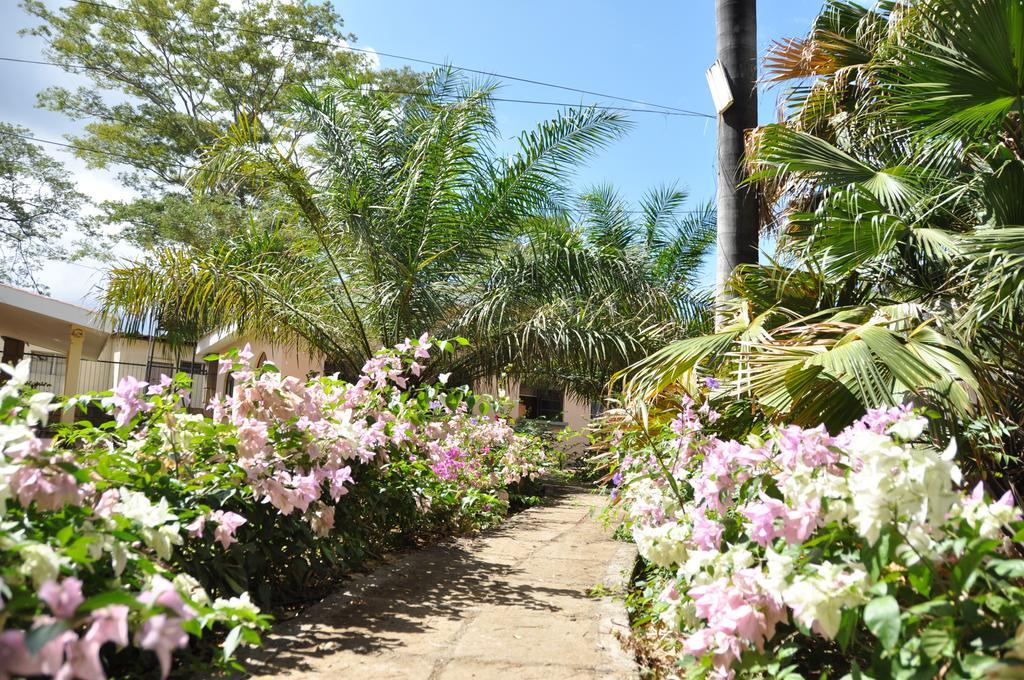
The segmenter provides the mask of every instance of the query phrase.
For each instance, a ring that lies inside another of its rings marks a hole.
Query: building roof
[[[71,325],[80,326],[84,331],[83,356],[87,358],[97,358],[112,331],[111,325],[101,320],[95,310],[62,301],[9,285],[0,284],[0,335],[22,340],[29,344],[64,353],[68,350]]]

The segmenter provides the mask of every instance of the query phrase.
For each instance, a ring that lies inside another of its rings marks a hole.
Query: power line
[[[272,37],[360,53],[377,55],[442,68],[451,68],[459,71],[556,89],[662,109],[692,116],[714,119],[713,115],[668,105],[655,104],[641,100],[527,78],[455,65],[414,57],[327,41],[323,41],[296,35],[257,30],[237,25],[227,26],[213,22],[207,22],[185,19],[194,26],[203,26],[222,30],[226,28],[265,37]],[[72,0],[79,4],[151,17],[154,13],[115,6],[94,0]],[[163,18],[171,20],[179,20],[182,18],[160,13]]]
[[[85,147],[71,143],[55,141],[9,131],[0,130],[0,135],[19,138],[28,141],[62,147],[68,149],[103,155],[128,161],[133,165],[138,163],[139,159],[128,155],[94,148]],[[169,163],[171,167],[179,167],[183,169],[194,170],[191,167],[183,164]]]
[[[628,107],[593,104],[576,104],[553,101],[496,97],[488,95],[488,99],[499,102],[564,107],[590,108],[600,110],[656,114],[657,115],[679,117],[702,117],[706,114],[666,111]],[[0,61],[36,65],[52,66],[67,69],[77,69],[101,71],[106,71],[105,67],[80,64],[66,64],[58,62],[0,56]],[[359,91],[376,92],[408,96],[433,96],[437,93],[426,91],[401,90],[368,85],[364,87],[354,87],[336,88],[354,92]],[[241,83],[241,80],[228,80],[226,82]]]
[[[51,140],[4,130],[0,130],[0,136],[5,136],[18,138],[28,141],[55,146],[67,149],[108,156],[133,165],[139,162],[137,158],[128,155],[110,151],[87,147],[71,143]],[[247,180],[252,179],[249,175],[218,170],[206,171],[221,177],[228,177]],[[568,212],[573,212],[583,216],[590,214],[585,208],[571,206],[562,208]],[[180,163],[167,163],[168,166],[188,171],[195,171],[199,168]],[[689,209],[685,210],[674,211],[674,214],[696,214],[703,215],[708,213],[703,209]],[[614,210],[615,213],[630,214],[647,214],[647,211],[630,209],[626,210]]]

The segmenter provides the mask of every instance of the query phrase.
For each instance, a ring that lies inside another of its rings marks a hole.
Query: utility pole
[[[726,284],[736,265],[758,262],[758,210],[756,194],[750,186],[739,186],[747,176],[743,164],[745,131],[757,127],[757,91],[756,0],[716,0],[716,40],[717,58],[726,77],[733,102],[719,114],[717,141],[717,264],[716,299],[719,303],[728,298]],[[721,325],[721,320],[716,314],[716,325]]]

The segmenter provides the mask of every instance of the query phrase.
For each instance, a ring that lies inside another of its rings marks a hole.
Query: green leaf
[[[916,592],[925,597],[929,597],[933,578],[933,574],[932,570],[928,564],[921,560],[910,567],[907,573],[908,580],[910,584]]]
[[[74,525],[68,524],[60,529],[56,534],[55,538],[62,545],[66,545],[74,533],[75,529]]]
[[[839,630],[836,636],[836,640],[839,644],[842,651],[846,652],[848,648],[859,623],[860,618],[858,609],[854,608],[850,608],[843,611]]]
[[[240,626],[243,640],[250,645],[255,646],[259,646],[262,642],[259,632],[250,628],[245,628]],[[262,626],[266,628],[266,625]]]
[[[106,606],[113,605],[126,605],[133,608],[140,608],[142,605],[134,596],[129,593],[122,591],[110,591],[89,597],[76,609],[77,613],[87,613]]]
[[[951,603],[942,598],[937,598],[930,601],[926,602],[910,607],[909,613],[916,615],[941,616],[948,616],[953,614],[955,610]]]
[[[964,657],[961,663],[962,668],[970,674],[970,677],[981,677],[987,669],[998,662],[997,658],[980,654],[969,654]]]
[[[943,621],[950,622],[952,621],[949,619],[937,621],[930,625],[921,632],[921,648],[924,653],[932,659],[937,659],[954,654],[955,639],[951,635],[950,631],[944,627]]]
[[[1024,560],[1017,559],[1015,560],[1000,560],[993,563],[992,570],[998,575],[1007,578],[1017,579],[1018,578],[1024,578]]]
[[[899,604],[894,597],[890,596],[876,598],[867,604],[864,610],[864,620],[869,631],[877,637],[885,649],[892,650],[898,641],[901,629],[900,612]]]
[[[79,563],[88,563],[94,561],[89,554],[89,549],[90,545],[99,539],[95,536],[80,536],[69,546],[65,548],[64,553],[71,559]]]
[[[37,655],[44,645],[55,638],[68,629],[68,624],[64,621],[57,621],[31,629],[26,635],[25,646],[31,655]]]
[[[230,661],[241,641],[241,637],[243,626],[239,625],[236,626],[230,631],[222,645],[224,661]]]
[[[985,557],[989,555],[1000,545],[1000,541],[993,539],[976,539],[970,543],[967,550],[954,566],[952,571],[954,584],[959,591],[968,591],[978,575],[977,568]]]

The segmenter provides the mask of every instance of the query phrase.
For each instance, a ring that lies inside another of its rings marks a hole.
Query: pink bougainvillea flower
[[[225,422],[227,418],[226,410],[226,406],[223,400],[217,397],[212,397],[206,408],[211,412],[211,419],[216,422],[221,423]]]
[[[347,483],[354,483],[351,468],[350,466],[345,466],[331,472],[327,473],[330,486],[330,493],[332,500],[337,501],[342,496],[348,493],[348,489],[344,485]]]
[[[69,619],[73,617],[78,607],[84,600],[82,592],[82,583],[78,578],[68,577],[59,583],[53,580],[49,580],[43,583],[38,592],[39,597],[47,604],[54,616],[63,619]]]
[[[304,475],[292,474],[290,482],[294,489],[292,502],[296,508],[303,512],[307,510],[310,504],[319,498],[321,493],[319,480],[312,474]]]
[[[76,505],[80,503],[82,494],[74,477],[60,468],[41,468],[25,465],[18,468],[11,477],[10,484],[22,505],[27,507],[34,502],[42,510],[56,510],[66,505]]]
[[[810,498],[795,508],[787,510],[783,519],[781,534],[788,543],[800,543],[806,540],[819,525],[821,517],[821,503],[819,498]]]
[[[40,657],[31,655],[26,647],[25,640],[26,634],[24,630],[11,630],[0,631],[0,677],[4,680],[12,676],[23,676],[28,677],[40,675],[42,671]]]
[[[812,468],[834,465],[839,458],[839,454],[834,448],[834,440],[828,433],[823,425],[810,429],[806,429],[793,425],[779,429],[775,442],[779,450],[778,459],[783,466],[792,469],[799,465]]]
[[[265,422],[251,418],[246,418],[237,424],[238,440],[238,446],[239,454],[243,456],[254,456],[263,452],[268,444],[268,428]]]
[[[128,616],[130,609],[125,605],[110,605],[96,610],[92,614],[92,625],[84,637],[100,644],[110,641],[120,646],[128,645]]]
[[[25,458],[34,457],[43,452],[46,448],[42,440],[32,434],[28,439],[16,444],[8,446],[3,454],[9,459],[15,462],[19,462]]]
[[[112,488],[104,491],[94,505],[93,511],[96,516],[104,518],[109,518],[113,516],[115,508],[120,500],[120,492],[116,489]]]
[[[424,333],[419,339],[413,356],[417,359],[424,359],[429,358],[430,355],[428,351],[431,345],[428,333]]]
[[[310,523],[313,530],[319,537],[327,536],[334,527],[335,517],[335,507],[327,505],[319,501],[310,513]]]
[[[165,374],[161,374],[159,384],[154,385],[150,385],[146,393],[149,395],[162,395],[166,389],[171,386],[172,382],[173,382],[171,378]]]
[[[719,550],[723,532],[723,526],[717,521],[708,519],[705,513],[700,513],[694,520],[691,538],[698,547],[704,550]]]
[[[150,410],[153,406],[141,398],[141,394],[149,383],[139,380],[133,376],[128,375],[123,377],[115,388],[113,396],[104,398],[101,403],[105,406],[113,406],[115,421],[118,427],[125,427],[134,417],[138,413]]]
[[[254,355],[250,343],[246,343],[246,344],[238,353],[238,357],[245,363],[250,363]]]
[[[412,425],[407,422],[399,422],[393,426],[391,438],[394,444],[399,445],[411,439],[409,432],[412,430]]]
[[[156,575],[152,580],[148,589],[140,594],[137,599],[144,604],[151,606],[159,606],[164,607],[173,612],[182,618],[189,619],[195,617],[195,611],[188,605],[184,601],[172,583],[162,576]]]
[[[747,518],[750,523],[748,530],[749,537],[763,547],[780,535],[774,521],[785,516],[788,509],[782,501],[762,495],[761,500],[749,503],[740,510],[740,514]]]
[[[217,510],[210,514],[210,519],[218,524],[214,532],[215,540],[219,541],[225,550],[237,541],[235,534],[236,530],[247,521],[244,517],[234,512]]]
[[[260,481],[259,485],[254,487],[262,497],[262,502],[271,504],[284,516],[290,515],[294,510],[293,495],[290,489],[276,476]]]
[[[206,515],[199,515],[190,523],[185,527],[191,536],[198,537],[202,535],[205,527],[206,519]]]
[[[127,620],[129,608],[123,605],[112,605],[95,611],[92,618],[92,623],[85,635],[67,648],[68,658],[60,672],[70,674],[65,676],[84,680],[105,680],[106,677],[100,657],[100,650],[108,641],[120,646],[128,645],[128,627]],[[58,674],[57,678],[66,677]]]
[[[51,639],[42,646],[37,655],[40,660],[40,674],[54,676],[55,680],[70,680],[73,676],[73,668],[71,663],[73,656],[73,649],[78,640],[77,634],[72,631],[68,630]],[[45,625],[52,622],[41,616],[37,621],[37,625]]]
[[[136,642],[141,648],[153,651],[159,660],[163,679],[170,674],[172,652],[187,645],[189,637],[181,627],[181,619],[170,617],[165,614],[159,614],[146,620],[136,637]]]

